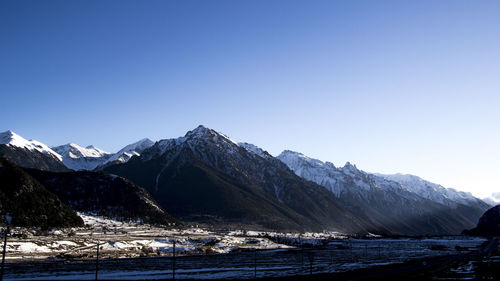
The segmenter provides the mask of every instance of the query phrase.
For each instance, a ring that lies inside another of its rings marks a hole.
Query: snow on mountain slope
[[[268,159],[272,158],[272,156],[266,151],[252,144],[244,142],[239,142],[238,144],[239,146],[244,148],[248,151],[258,155],[263,158]]]
[[[325,187],[339,197],[344,192],[351,192],[362,198],[366,198],[369,194],[370,190],[389,190],[393,192],[397,192],[399,196],[412,200],[419,200],[419,198],[409,193],[405,190],[401,188],[399,184],[385,180],[381,178],[377,178],[367,173],[360,170],[354,165],[348,162],[343,167],[339,168],[335,167],[331,162],[324,162],[320,160],[311,158],[297,152],[284,150],[277,158],[283,162],[298,175],[306,179]]]
[[[367,195],[369,190],[374,189],[379,189],[393,192],[408,199],[417,200],[424,198],[448,206],[455,207],[459,204],[471,206],[479,205],[484,207],[484,202],[476,198],[469,193],[449,189],[423,180],[415,176],[407,175],[390,175],[370,174],[359,170],[353,165],[347,162],[345,166],[341,168],[337,168],[331,163],[310,158],[300,153],[291,151],[284,151],[277,157],[286,164],[299,176],[317,183],[325,187],[338,196],[348,188],[352,192],[357,192],[359,196],[363,197]]]
[[[217,144],[218,149],[224,150],[230,153],[235,153],[238,147],[238,143],[231,139],[225,135],[216,131],[205,127],[201,125],[196,128],[192,130],[187,132],[185,136],[173,139],[164,139],[157,142],[148,152],[148,158],[155,157],[161,155],[166,151],[174,147],[182,144],[186,144],[188,146],[194,151],[200,142],[207,142]]]
[[[323,162],[319,160],[307,157],[303,154],[285,149],[277,158],[283,162],[299,176],[325,187],[337,196],[344,190],[344,185],[340,182],[344,180],[345,175],[330,162]]]
[[[61,155],[63,164],[67,167],[74,170],[92,170],[103,163],[110,158],[113,154],[102,150],[91,145],[86,147],[82,147],[78,145],[73,143],[72,143],[51,148],[56,152]]]
[[[27,140],[10,130],[5,132],[0,133],[0,144],[4,144],[10,146],[26,149],[32,151],[37,151],[50,156],[62,162],[62,157],[56,152],[44,144],[35,140]]]
[[[396,174],[390,175],[376,174],[377,176],[400,183],[404,187],[413,192],[423,197],[445,205],[452,205],[457,203],[465,205],[471,205],[479,203],[479,199],[475,197],[470,193],[456,190],[452,188],[446,188],[440,185],[424,180],[417,176],[406,174]]]
[[[108,159],[104,162],[104,164],[116,161],[123,163],[128,161],[129,160],[134,156],[138,156],[146,149],[154,145],[154,142],[147,138],[144,138],[144,139],[126,146],[116,153],[114,154]]]
[[[333,195],[322,187],[298,177],[281,161],[259,150],[250,151],[255,146],[239,144],[224,135],[206,127],[200,126],[175,139],[161,140],[138,156],[125,163],[108,166],[103,170],[128,178],[148,189],[163,207],[168,206],[174,215],[189,221],[195,222],[209,218],[216,218],[224,223],[231,224],[259,225],[259,227],[278,229],[339,229],[357,232],[366,229],[379,229],[377,225],[359,218],[345,209]],[[202,196],[192,196],[199,193]]]

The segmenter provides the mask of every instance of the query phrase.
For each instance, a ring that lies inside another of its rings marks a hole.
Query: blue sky
[[[275,155],[288,148],[341,166],[348,160],[366,171],[388,173],[411,173],[441,184],[485,196],[500,189],[500,109],[500,1],[183,1],[4,1],[0,1],[0,79],[1,107],[0,130],[13,130],[26,138],[33,138],[50,145],[74,142],[83,145],[92,144],[112,152],[145,136],[155,140],[180,136],[200,124],[216,129],[236,140],[254,143]]]

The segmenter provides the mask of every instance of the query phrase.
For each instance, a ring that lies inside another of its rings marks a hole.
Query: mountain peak
[[[231,139],[227,136],[212,129],[206,127],[202,125],[199,125],[198,127],[186,133],[185,138],[200,139],[214,138],[214,139],[218,138],[222,138],[224,140],[232,143],[236,145],[238,145],[238,143]]]
[[[16,140],[16,139],[21,140],[28,141],[26,140],[11,130],[7,130],[7,131],[0,133],[0,144],[8,144]]]
[[[3,139],[3,137],[12,137],[18,134],[16,134],[16,133],[11,130],[6,130],[8,131],[1,132],[0,135],[0,139]]]
[[[286,156],[291,157],[291,156],[305,158],[303,157],[307,157],[305,155],[299,152],[294,151],[290,150],[286,150],[282,151],[278,157],[279,159],[280,155],[282,157]]]
[[[134,156],[140,156],[141,153],[145,150],[149,148],[154,145],[154,142],[148,138],[144,138],[134,143],[130,144],[129,144],[113,155],[107,160],[103,164],[116,161],[123,163],[126,162],[132,158]]]
[[[291,154],[300,155],[301,153],[295,151],[289,150],[286,150],[282,151],[282,154]]]
[[[135,143],[154,143],[151,139],[147,138],[144,138],[142,139]]]
[[[44,144],[35,140],[28,140],[10,130],[0,133],[0,144],[3,144],[11,146],[30,150],[31,151],[37,151],[46,154],[50,155],[58,160],[62,159],[59,154],[54,151]]]
[[[92,170],[104,161],[108,159],[113,153],[106,152],[92,145],[85,147],[79,145],[74,143],[69,143],[67,144],[51,148],[62,157],[62,161],[65,166],[71,169],[76,170]]]
[[[347,161],[344,166],[344,168],[351,169],[358,170],[355,164],[352,164],[348,161]]]
[[[185,136],[187,137],[190,136],[199,136],[212,135],[216,135],[217,133],[217,132],[213,130],[202,125],[200,125],[194,129],[187,132]]]

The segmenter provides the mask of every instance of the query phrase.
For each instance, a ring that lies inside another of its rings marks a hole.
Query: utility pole
[[[173,254],[172,271],[172,279],[175,280],[175,275],[176,259],[175,261],[176,255],[175,257],[176,253],[176,243],[174,238],[173,243]]]
[[[256,279],[257,270],[256,255],[256,249],[254,249],[254,279]]]
[[[0,281],[4,280],[3,279],[4,271],[5,261],[7,241],[7,237],[10,230],[10,226],[7,226],[4,233],[4,241],[2,257],[1,266],[0,277]]]
[[[99,262],[99,254],[100,242],[101,241],[97,240],[97,246],[96,261],[96,265],[95,280],[98,280],[98,276]]]
[[[3,279],[5,262],[5,258],[7,249],[7,238],[10,231],[10,227],[12,219],[12,217],[8,214],[7,213],[5,217],[7,225],[7,226],[5,230],[4,237],[4,241],[2,257],[0,275],[0,281],[4,280]]]
[[[309,252],[308,255],[309,263],[310,275],[314,274],[313,273],[313,263],[314,259],[313,252]]]

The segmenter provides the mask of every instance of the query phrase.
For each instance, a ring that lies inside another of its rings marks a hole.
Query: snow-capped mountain
[[[322,161],[308,157],[300,153],[291,151],[284,151],[277,158],[282,161],[299,176],[323,186],[344,202],[349,202],[357,206],[363,206],[370,218],[381,221],[383,223],[389,221],[392,229],[403,232],[411,231],[406,224],[413,219],[413,226],[422,230],[432,230],[437,224],[457,233],[473,225],[488,206],[479,199],[454,201],[449,199],[439,202],[435,200],[441,192],[448,194],[446,190],[439,190],[432,198],[425,197],[397,182],[359,170],[356,166],[348,162],[344,167],[338,168],[331,163]]]
[[[107,166],[104,170],[130,179],[148,189],[161,206],[174,215],[188,221],[197,222],[241,223],[286,229],[333,229],[350,232],[370,229],[379,233],[410,234],[459,234],[463,229],[472,227],[485,209],[460,205],[459,209],[454,209],[422,197],[397,183],[362,171],[348,162],[342,169],[288,150],[276,158],[255,145],[236,142],[225,135],[200,125],[182,137],[159,141],[136,157],[125,163]]]
[[[484,205],[484,202],[469,193],[459,191],[426,181],[416,176],[397,174],[393,175],[371,174],[361,171],[348,162],[341,168],[336,168],[332,163],[310,158],[300,153],[287,150],[281,153],[278,158],[290,167],[297,175],[317,183],[325,187],[338,196],[347,188],[358,191],[360,196],[366,195],[365,191],[371,188],[379,188],[383,190],[390,190],[395,191],[409,198],[413,197],[408,192],[418,196],[412,198],[417,200],[421,197],[445,205],[454,207],[458,204],[468,205],[469,206]]]
[[[0,134],[0,155],[15,164],[23,167],[54,171],[64,171],[68,170],[61,162],[62,158],[60,155],[41,142],[34,140],[27,140],[12,131],[7,131]]]
[[[155,143],[149,139],[145,138],[137,142],[127,145],[116,153],[109,153],[91,145],[86,147],[82,147],[76,144],[72,143],[51,148],[62,156],[62,161],[66,167],[75,170],[93,170],[97,168],[100,169],[104,166],[113,163],[124,163],[134,156],[138,156],[146,149],[152,146]]]
[[[347,192],[354,193],[360,197],[365,197],[370,196],[368,192],[372,189],[396,192],[401,196],[409,199],[418,201],[420,198],[412,194],[401,188],[397,183],[378,178],[360,170],[354,165],[348,162],[343,167],[336,168],[332,162],[324,162],[320,160],[308,157],[300,153],[288,150],[284,150],[277,158],[283,162],[298,175],[308,180],[315,182],[320,185],[325,187],[338,197]]]
[[[320,161],[292,151],[285,151],[276,158],[255,145],[243,142],[238,143],[223,134],[200,125],[182,137],[154,142],[144,139],[125,147],[116,153],[109,153],[92,146],[84,147],[74,144],[69,144],[51,148],[37,141],[29,141],[9,131],[0,134],[0,156],[20,166],[48,171],[89,170],[99,169],[123,176],[146,188],[163,208],[184,220],[197,223],[245,225],[284,230],[320,230],[324,229],[354,233],[368,232],[416,235],[429,234],[458,234],[464,229],[472,227],[489,205],[467,193],[445,188],[413,176],[401,175],[391,176],[366,173],[348,162],[342,167],[335,167],[332,163]],[[98,173],[80,172],[92,178]]]
[[[82,170],[92,170],[104,165],[127,162],[131,157],[140,155],[144,150],[152,146],[155,143],[149,139],[145,138],[137,142],[127,145],[116,153],[110,153],[102,150],[92,145],[85,147],[73,143],[69,143],[65,145],[50,147],[36,140],[27,140],[10,130],[0,133],[0,155],[12,162],[22,167],[53,171]]]
[[[453,206],[460,204],[473,206],[474,205],[484,203],[479,199],[473,196],[471,193],[467,192],[458,191],[452,188],[446,188],[440,185],[424,180],[417,176],[406,174],[401,174],[396,174],[389,175],[381,174],[376,174],[376,175],[392,181],[398,182],[405,188],[423,197],[442,204]]]
[[[140,156],[141,153],[146,149],[154,145],[154,142],[147,138],[145,138],[139,141],[128,145],[123,148],[109,158],[103,163],[105,164],[117,161],[117,162],[122,163],[127,162],[131,158],[134,156]]]
[[[319,160],[308,157],[300,153],[288,150],[284,150],[277,158],[283,162],[299,176],[325,187],[337,196],[346,188],[342,183],[345,175],[330,162],[323,162]],[[346,163],[347,167],[351,163]]]
[[[10,130],[0,134],[0,144],[4,144],[13,147],[21,148],[26,149],[32,151],[37,151],[44,154],[59,160],[62,161],[62,157],[46,145],[38,141],[34,140],[27,140]]]
[[[378,229],[375,225],[364,220],[344,209],[331,193],[322,187],[298,177],[280,161],[262,152],[251,152],[247,146],[239,144],[225,135],[203,126],[199,126],[182,137],[174,139],[161,140],[138,156],[125,163],[108,166],[104,170],[130,179],[146,188],[163,208],[175,216],[194,223],[209,223],[220,227],[227,224],[279,230],[318,230],[327,229],[355,233]]]
[[[102,150],[91,145],[86,147],[82,147],[78,145],[73,143],[69,143],[69,144],[53,147],[52,148],[54,151],[61,155],[63,164],[67,167],[73,170],[92,170],[103,163],[110,158],[113,154]]]
[[[239,146],[244,148],[248,151],[256,154],[263,158],[268,159],[272,158],[272,155],[260,148],[255,145],[249,143],[243,142],[239,142],[238,144]]]

